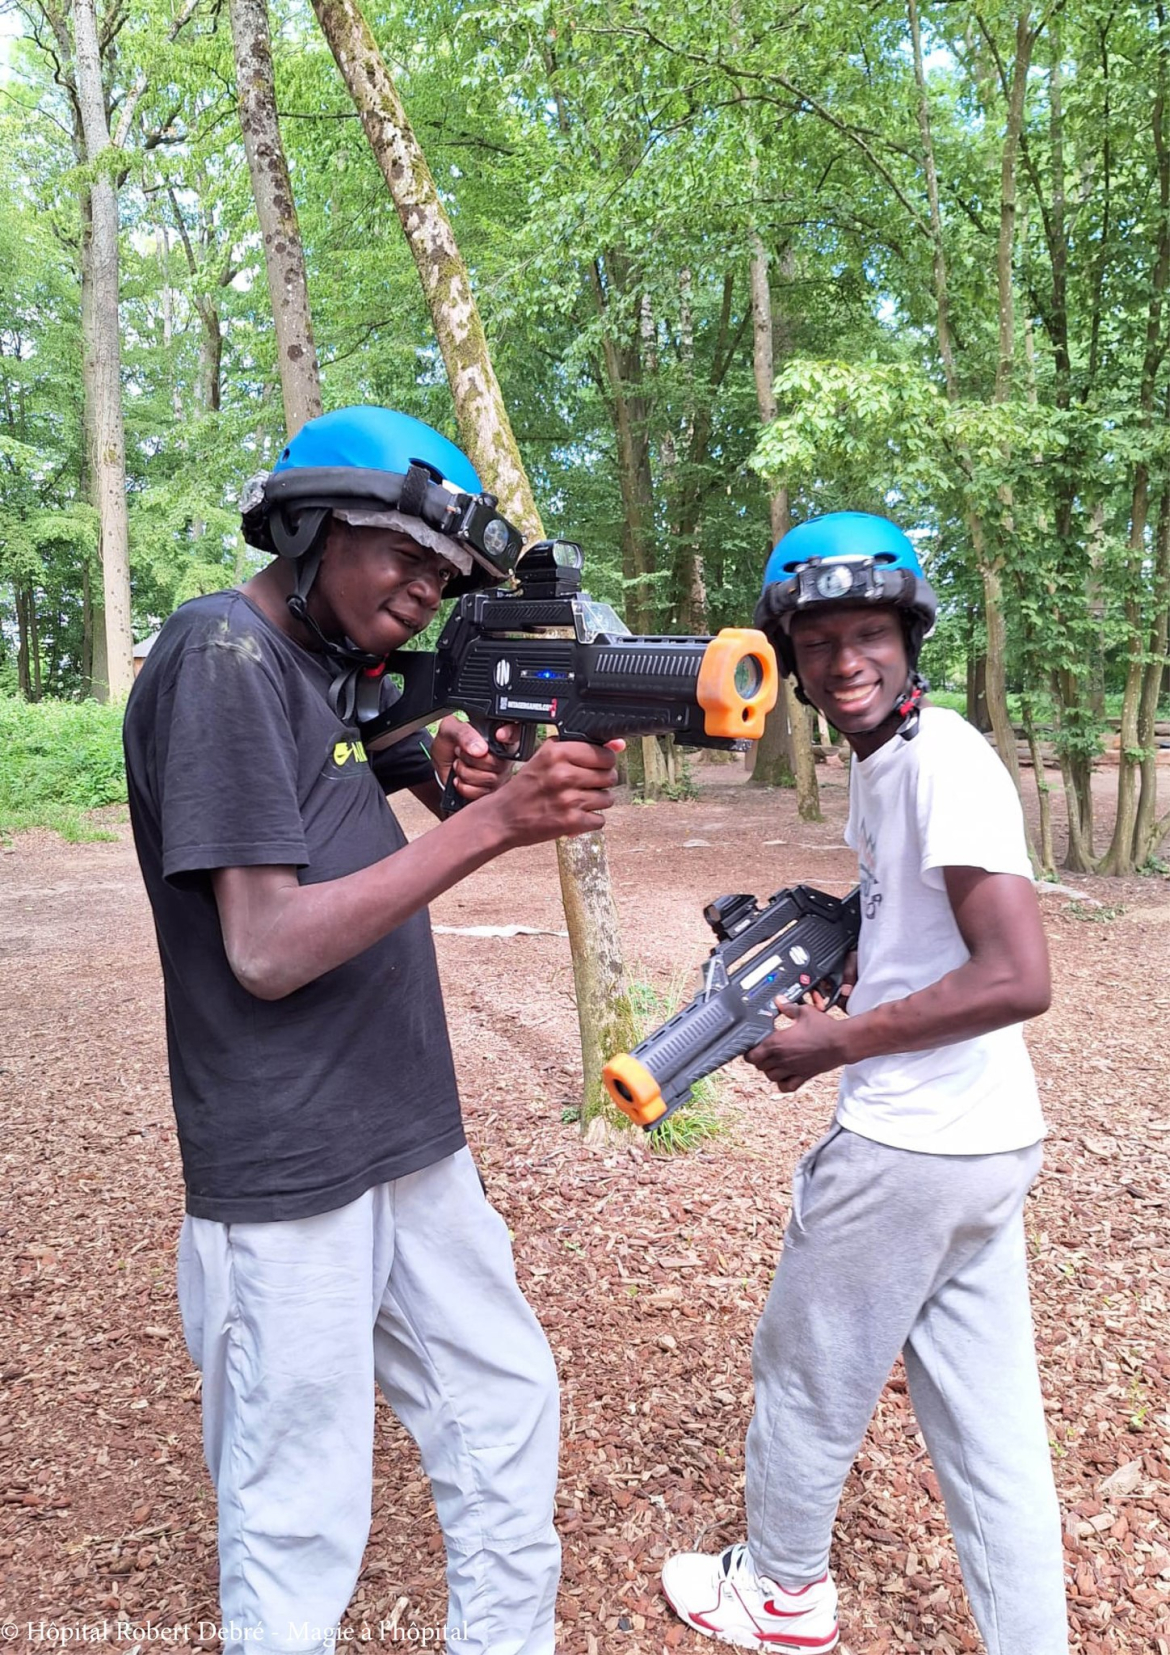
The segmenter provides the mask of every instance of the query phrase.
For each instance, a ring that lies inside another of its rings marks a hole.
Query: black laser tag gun
[[[633,636],[608,604],[597,602],[581,589],[582,550],[574,542],[559,541],[534,544],[517,564],[518,593],[498,589],[468,593],[458,600],[433,651],[397,651],[385,669],[402,693],[389,707],[377,711],[382,683],[370,681],[371,715],[363,718],[361,688],[357,714],[364,747],[374,752],[450,712],[464,712],[500,755],[493,731],[502,721],[521,725],[519,748],[504,755],[526,760],[534,752],[540,725],[554,726],[560,738],[603,744],[614,738],[672,734],[680,744],[729,749],[741,741],[758,739],[778,693],[778,674],[774,654],[763,633],[750,629],[725,629],[716,636]],[[449,781],[444,800],[444,812],[464,802]]]
[[[614,1056],[601,1073],[612,1103],[647,1132],[661,1125],[690,1095],[694,1083],[752,1048],[774,1030],[776,998],[796,1003],[824,982],[829,986],[828,1004],[838,999],[846,957],[857,947],[860,924],[859,889],[839,899],[805,885],[779,890],[762,909],[752,895],[723,896],[706,907],[703,914],[718,939],[703,970],[703,985],[694,999],[630,1052]]]

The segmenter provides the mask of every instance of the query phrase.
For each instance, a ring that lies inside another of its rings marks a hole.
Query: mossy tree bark
[[[105,682],[93,686],[100,699],[127,695],[133,680],[129,540],[122,405],[119,288],[118,200],[102,73],[102,60],[93,0],[75,0],[72,9],[77,105],[84,157],[91,174],[87,189],[88,211],[83,213],[82,325],[87,442],[94,501],[99,514],[105,642]]]
[[[268,288],[276,335],[286,428],[290,438],[322,411],[320,380],[310,312],[303,244],[278,121],[266,0],[230,0],[229,7],[236,69],[238,106],[253,194],[261,231]],[[199,310],[206,329],[210,322]]]

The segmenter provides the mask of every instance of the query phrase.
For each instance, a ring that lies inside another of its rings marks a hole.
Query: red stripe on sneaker
[[[836,1622],[827,1635],[820,1637],[804,1637],[788,1631],[767,1632],[760,1628],[756,1623],[756,1634],[762,1646],[783,1649],[795,1649],[815,1651],[831,1649],[837,1641],[839,1629]],[[722,1629],[708,1621],[705,1617],[693,1611],[681,1617],[698,1627],[718,1638],[724,1636]]]

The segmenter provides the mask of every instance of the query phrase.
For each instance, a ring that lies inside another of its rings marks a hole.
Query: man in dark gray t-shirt
[[[162,956],[170,1074],[188,1199],[178,1269],[187,1346],[203,1373],[204,1444],[219,1503],[220,1593],[225,1636],[285,1652],[331,1649],[360,1568],[371,1516],[374,1381],[419,1443],[447,1545],[450,1637],[475,1655],[551,1655],[560,1549],[552,1525],[558,1434],[556,1376],[546,1341],[516,1285],[506,1229],[485,1199],[465,1143],[426,903],[504,850],[601,827],[616,778],[612,751],[549,742],[513,777],[472,727],[451,719],[368,760],[352,719],[353,685],[431,621],[443,597],[505,579],[521,544],[463,455],[429,426],[383,409],[354,407],[309,422],[245,498],[244,535],[276,558],[240,589],[188,602],[165,625],[130,698],[124,731],[132,822]],[[407,786],[436,811],[449,776],[469,805],[408,845],[385,796]]]

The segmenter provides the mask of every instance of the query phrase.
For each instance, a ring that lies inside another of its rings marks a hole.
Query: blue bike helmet
[[[928,686],[916,669],[922,645],[934,626],[938,599],[926,579],[912,542],[895,524],[874,514],[839,512],[808,520],[792,528],[773,549],[766,566],[762,592],[755,614],[755,624],[765,632],[775,649],[782,673],[797,677],[790,630],[793,616],[818,604],[893,605],[902,615],[913,696],[906,713],[911,716]],[[916,727],[916,716],[902,732],[912,736]],[[797,678],[797,696],[808,704]]]
[[[319,565],[331,514],[355,524],[399,528],[429,548],[447,554],[460,572],[446,587],[446,597],[507,581],[523,544],[519,531],[496,510],[496,498],[484,492],[475,468],[453,443],[424,423],[405,414],[378,407],[343,408],[309,421],[285,447],[272,471],[247,483],[241,504],[244,537],[248,543],[299,563],[297,593],[303,605]]]

